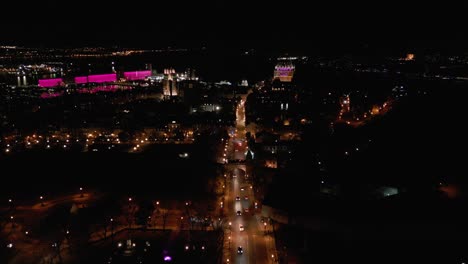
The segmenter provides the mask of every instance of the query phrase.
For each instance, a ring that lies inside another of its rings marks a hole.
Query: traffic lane
[[[268,255],[267,246],[267,241],[262,234],[257,232],[254,232],[248,235],[252,237],[248,240],[252,241],[251,245],[252,243],[251,250],[255,253],[251,255],[253,262],[259,264],[268,264],[272,263]]]
[[[247,191],[251,189],[246,186],[242,187],[246,188],[242,191],[243,195],[237,205],[236,209],[242,209],[242,215],[238,216],[238,220],[236,221],[236,225],[242,225],[244,228],[244,232],[239,229],[240,235],[236,239],[238,246],[243,246],[244,253],[236,258],[236,263],[266,263],[267,259],[267,253],[265,249],[264,245],[261,244],[261,241],[256,241],[258,238],[258,229],[256,225],[255,217],[253,217],[251,211],[246,214],[245,209],[250,207],[251,204],[250,199],[245,200],[245,195],[249,196]],[[239,186],[242,186],[239,182],[244,182],[243,178],[241,177],[237,179]],[[260,256],[256,254],[257,251],[260,252]],[[263,259],[259,260],[259,257]],[[238,259],[241,262],[237,262]]]
[[[268,247],[268,241],[266,236],[262,227],[259,223],[253,208],[249,212],[244,214],[242,219],[244,224],[245,231],[248,236],[248,241],[250,241],[249,249],[248,247],[249,252],[245,252],[249,257],[252,263],[271,263],[269,258]],[[246,204],[249,204],[249,201],[245,201]]]
[[[249,217],[246,224],[248,232],[247,234],[248,236],[248,240],[250,241],[249,250],[249,258],[252,263],[268,263],[268,259],[265,245],[264,244],[264,240],[262,236],[258,231],[256,227],[254,217]]]
[[[250,249],[250,245],[249,241],[248,232],[245,228],[245,218],[243,214],[237,216],[237,211],[242,211],[242,206],[240,201],[237,201],[235,205],[233,216],[232,215],[231,220],[232,226],[230,227],[231,247],[231,255],[233,259],[233,263],[249,263],[249,257],[248,259]],[[238,254],[238,248],[239,246],[243,248],[243,254]],[[244,225],[244,232],[239,228]]]
[[[251,241],[249,235],[250,232],[246,224],[247,218],[243,215],[239,216],[235,216],[235,220],[233,222],[233,226],[231,230],[231,239],[232,243],[231,248],[231,255],[233,259],[234,263],[251,263],[249,262],[255,263],[254,248],[256,248],[251,245],[255,245]],[[242,247],[243,253],[239,255],[238,247]],[[240,225],[244,226],[244,231],[241,231],[239,227],[242,226]]]
[[[238,201],[234,198],[234,210],[233,215],[231,218],[232,225],[230,229],[231,245],[231,255],[233,259],[233,263],[249,263],[249,256],[251,255],[244,251],[250,251],[250,247],[249,238],[247,234],[245,228],[244,231],[240,231],[240,226],[245,226],[245,221],[243,211],[243,207],[242,200]],[[242,171],[237,168],[232,173],[237,177],[233,177],[232,184],[233,196],[241,198],[240,181],[242,181],[243,175]],[[244,252],[243,254],[238,254],[238,248],[239,246],[243,248]],[[238,211],[242,215],[236,215]]]
[[[233,232],[233,236],[232,238],[234,242],[231,246],[231,254],[233,261],[233,263],[245,264],[246,263],[256,263],[255,258],[250,255],[252,255],[250,250],[251,244],[248,237],[247,233],[243,232],[241,233],[237,233]],[[243,253],[241,254],[238,253],[238,247],[241,246],[243,250]]]
[[[264,233],[258,229],[255,217],[244,215],[238,218],[239,220],[235,223],[242,223],[245,228],[243,232],[239,231],[233,231],[233,239],[237,244],[233,245],[232,254],[234,263],[270,263],[270,260],[268,256],[268,249],[267,251],[268,242],[265,238]],[[238,246],[242,246],[243,250],[243,254],[238,254],[237,249]],[[237,234],[234,232],[240,232]]]

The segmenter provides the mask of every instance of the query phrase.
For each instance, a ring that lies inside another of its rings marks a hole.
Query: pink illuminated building
[[[108,74],[90,75],[88,77],[88,82],[91,83],[99,83],[112,82],[116,82],[117,80],[117,76],[114,72],[113,74]]]
[[[83,84],[88,83],[88,77],[86,76],[78,76],[74,78],[76,84]]]
[[[38,82],[39,87],[53,87],[60,86],[63,82],[62,78],[55,78],[53,79],[39,79],[39,84]]]
[[[137,80],[143,80],[148,77],[151,76],[151,72],[150,70],[146,70],[144,71],[140,71],[124,72],[124,76],[126,80],[130,81]]]

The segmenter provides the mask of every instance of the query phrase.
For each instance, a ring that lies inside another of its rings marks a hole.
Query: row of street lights
[[[40,197],[39,195],[39,200],[42,207],[46,206],[45,205],[44,201],[45,197],[41,195]],[[10,198],[8,199],[8,203],[10,207],[10,209],[13,209],[13,200],[14,199]],[[84,192],[82,191],[84,191],[83,187],[80,187],[79,190],[80,194],[80,198],[83,198],[84,196]]]

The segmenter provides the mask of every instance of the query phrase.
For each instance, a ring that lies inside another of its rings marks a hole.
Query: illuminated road
[[[272,256],[274,253],[274,242],[271,236],[265,234],[265,229],[260,219],[260,210],[255,208],[255,200],[253,190],[253,186],[249,183],[245,165],[239,164],[240,165],[229,166],[230,170],[227,175],[227,182],[225,198],[225,211],[227,218],[226,232],[225,234],[227,243],[223,263],[274,263]],[[244,104],[246,96],[242,100],[238,106],[236,114],[237,118],[236,130],[231,132],[231,138],[228,143],[228,158],[238,160],[245,160],[245,156],[247,149],[247,145],[245,139],[245,109]],[[239,246],[243,248],[243,253],[239,255],[238,248]],[[242,225],[245,230],[239,230]],[[241,200],[235,200],[237,196]],[[239,211],[242,215],[236,215]]]

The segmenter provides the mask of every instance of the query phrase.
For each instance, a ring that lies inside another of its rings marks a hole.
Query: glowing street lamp
[[[41,206],[44,206],[44,202],[43,201],[44,197],[42,196],[39,197],[41,202]]]
[[[79,188],[80,192],[80,197],[83,198],[84,196],[83,192],[83,188],[81,187]]]

